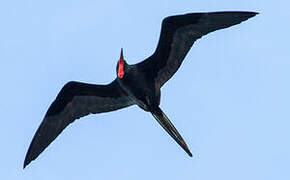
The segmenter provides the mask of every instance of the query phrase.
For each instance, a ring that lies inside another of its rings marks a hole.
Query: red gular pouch
[[[124,63],[123,54],[123,50],[122,48],[121,53],[119,61],[118,72],[118,78],[121,79],[122,79],[125,73],[124,72]]]

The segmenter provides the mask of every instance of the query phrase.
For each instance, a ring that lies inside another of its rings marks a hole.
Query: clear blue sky
[[[289,168],[290,164],[290,113],[289,108],[290,94],[289,21],[290,17],[289,2],[285,1],[243,0],[237,1],[229,0],[179,1],[161,0],[134,1],[110,0],[103,1],[89,0],[58,1],[13,0],[0,2],[0,62],[1,98],[0,105],[1,121],[0,140],[0,179],[6,180],[99,179],[141,180],[158,179],[175,180],[179,179],[198,180],[246,180],[250,179],[273,180],[288,180],[290,176]],[[212,33],[195,43],[178,72],[162,89],[161,107],[175,125],[186,141],[194,156],[190,158],[159,125],[150,114],[144,112],[136,106],[110,113],[88,116],[77,121],[71,125],[34,161],[23,171],[22,167],[24,158],[29,144],[47,109],[65,83],[72,80],[101,84],[107,83],[116,77],[115,68],[122,46],[127,63],[137,63],[150,55],[155,49],[159,36],[161,20],[166,16],[193,12],[222,10],[244,10],[259,11],[260,15],[234,27]]]

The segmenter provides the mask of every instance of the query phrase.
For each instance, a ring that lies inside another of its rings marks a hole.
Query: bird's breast
[[[125,91],[129,98],[133,101],[141,108],[146,111],[150,110],[152,106],[159,105],[160,97],[160,90],[156,89],[155,85],[153,81],[147,78],[142,74],[138,74],[137,72],[137,75],[133,74],[130,77],[130,74],[126,74],[128,75],[122,79],[119,80],[120,85],[124,91]]]

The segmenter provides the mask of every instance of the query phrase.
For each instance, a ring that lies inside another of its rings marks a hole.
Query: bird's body
[[[156,105],[158,106],[160,102],[160,89],[155,87],[154,83],[146,73],[136,68],[130,68],[130,64],[129,66],[125,74],[127,74],[121,79],[117,79],[118,82],[121,88],[127,95],[130,100],[131,100],[141,108],[146,111],[149,111],[151,106]]]
[[[37,157],[67,126],[75,120],[91,113],[98,113],[107,112],[127,107],[133,105],[137,105],[145,111],[150,112],[157,121],[180,146],[186,151],[189,156],[192,156],[185,142],[181,136],[165,114],[160,108],[161,87],[171,78],[178,69],[183,61],[186,55],[195,41],[205,35],[216,30],[226,28],[240,23],[256,15],[258,13],[250,12],[216,12],[212,13],[194,13],[168,17],[163,20],[160,37],[157,48],[153,54],[142,62],[132,65],[128,65],[123,57],[123,50],[117,65],[117,78],[107,85],[96,85],[77,82],[68,82],[62,89],[48,110],[30,145],[24,161],[24,167]]]

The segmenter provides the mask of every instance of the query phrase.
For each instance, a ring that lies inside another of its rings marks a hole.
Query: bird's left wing
[[[182,15],[172,16],[168,17],[163,20],[161,29],[160,38],[156,49],[153,55],[148,58],[140,63],[136,64],[139,69],[149,74],[149,76],[153,77],[156,84],[160,87],[170,79],[180,67],[186,55],[195,41],[205,35],[211,32],[238,24],[256,15],[256,12],[213,12],[209,13],[194,13]]]
[[[65,85],[49,108],[41,124],[35,134],[29,148],[25,158],[24,164],[24,168],[33,160],[37,158],[38,156],[67,126],[75,120],[79,118],[87,115],[91,113],[95,114],[96,113],[107,112],[130,106],[134,103],[129,100],[120,88],[116,79],[113,82],[107,85],[95,85],[77,82],[70,82]]]

